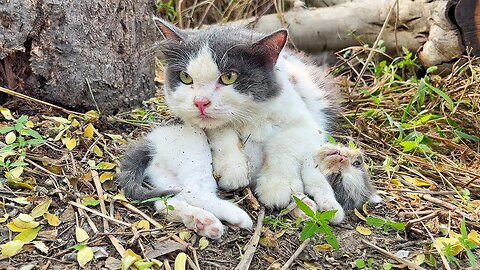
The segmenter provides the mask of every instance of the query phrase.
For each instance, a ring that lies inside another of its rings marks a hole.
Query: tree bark
[[[155,93],[153,47],[159,35],[154,26],[151,16],[154,10],[153,1],[146,0],[0,0],[0,85],[43,100],[81,111],[98,108],[103,112],[110,113],[135,106]]]
[[[337,5],[313,9],[298,9],[283,13],[284,22],[279,15],[273,14],[236,22],[241,25],[253,25],[253,28],[261,32],[270,32],[280,28],[285,27],[289,29],[291,39],[297,48],[311,52],[315,52],[328,50],[337,51],[350,46],[356,46],[360,44],[373,44],[378,35],[391,6],[395,4],[396,0],[360,0],[350,1],[338,0],[331,3],[341,2]],[[412,51],[419,51],[420,60],[427,66],[435,65],[447,62],[461,55],[464,51],[464,47],[460,33],[457,28],[448,17],[450,1],[444,0],[399,0],[398,13],[397,8],[393,8],[393,13],[381,37],[389,53],[394,53],[404,47]]]

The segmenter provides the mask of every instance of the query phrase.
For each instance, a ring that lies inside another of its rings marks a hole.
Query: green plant
[[[273,215],[269,215],[264,218],[263,223],[272,226],[274,230],[278,229],[282,229],[286,230],[293,229],[294,227],[294,222],[284,216]]]
[[[177,13],[174,4],[176,3],[172,0],[167,0],[169,1],[161,0],[157,0],[156,3],[156,7],[157,13],[164,14],[167,20],[171,22],[175,22],[177,17]]]
[[[356,259],[354,263],[356,268],[361,269],[369,270],[373,270],[374,259],[373,258],[369,258],[366,262],[362,259]],[[393,268],[393,265],[389,263],[384,263],[381,269],[379,270],[389,270]]]
[[[479,265],[475,255],[473,254],[472,250],[478,248],[478,246],[468,238],[468,232],[466,226],[465,219],[464,217],[461,221],[460,226],[461,237],[459,237],[459,241],[460,243],[463,247],[466,252],[468,259],[470,264],[473,269],[478,269]]]
[[[175,209],[174,206],[168,204],[168,199],[169,199],[175,196],[175,195],[170,194],[170,195],[158,197],[149,198],[149,199],[141,201],[131,201],[134,203],[138,203],[142,204],[154,202],[158,201],[162,201],[166,208],[167,212],[169,211],[173,211]]]
[[[383,228],[384,232],[388,232],[391,228],[397,231],[404,231],[406,226],[406,222],[397,222],[386,219],[381,218],[379,217],[370,216],[366,217],[366,223],[371,226],[378,228]]]
[[[324,212],[314,211],[306,204],[300,199],[294,196],[294,200],[298,208],[310,218],[306,220],[299,220],[299,222],[302,222],[304,226],[301,232],[300,239],[303,241],[310,238],[319,233],[323,235],[328,244],[337,250],[339,249],[339,245],[338,241],[331,228],[329,224],[329,220],[331,220],[335,214],[337,210],[332,210]]]

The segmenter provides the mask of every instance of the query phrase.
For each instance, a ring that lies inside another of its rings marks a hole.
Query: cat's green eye
[[[229,71],[221,75],[220,79],[222,84],[227,85],[228,85],[232,84],[236,82],[238,78],[238,73],[233,71]]]
[[[187,73],[183,71],[182,70],[179,74],[179,79],[180,77],[181,82],[187,85],[192,84],[193,82],[193,80],[191,76]]]

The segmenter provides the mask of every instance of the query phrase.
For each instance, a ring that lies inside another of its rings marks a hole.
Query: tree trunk
[[[153,1],[146,0],[0,0],[0,85],[40,99],[78,110],[83,110],[99,108],[103,113],[110,113],[137,105],[155,92],[154,79],[154,64],[153,49],[155,41],[159,36],[150,17],[154,10]]]
[[[336,51],[352,46],[363,44],[373,44],[379,33],[391,6],[395,4],[396,0],[357,0],[351,1],[343,0],[329,1],[337,5],[313,9],[296,9],[283,14],[284,22],[278,14],[272,14],[261,17],[236,22],[236,24],[246,25],[251,24],[253,28],[261,32],[270,32],[283,27],[288,28],[294,45],[299,49],[314,52],[327,50]],[[464,51],[464,47],[460,33],[456,26],[449,21],[448,14],[452,1],[440,0],[399,0],[398,13],[397,8],[393,8],[393,13],[381,37],[389,53],[394,53],[404,47],[412,51],[419,51],[420,60],[427,66],[435,65],[447,62],[461,55]]]

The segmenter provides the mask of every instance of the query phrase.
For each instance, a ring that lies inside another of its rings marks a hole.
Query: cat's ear
[[[184,39],[184,34],[182,30],[167,22],[157,17],[153,16],[153,19],[156,26],[160,31],[164,37],[164,38],[168,40],[172,40],[180,42]]]
[[[263,38],[255,43],[254,46],[256,49],[260,49],[262,53],[266,58],[269,63],[275,65],[280,53],[284,47],[287,41],[288,37],[288,31],[285,29],[281,29]]]

